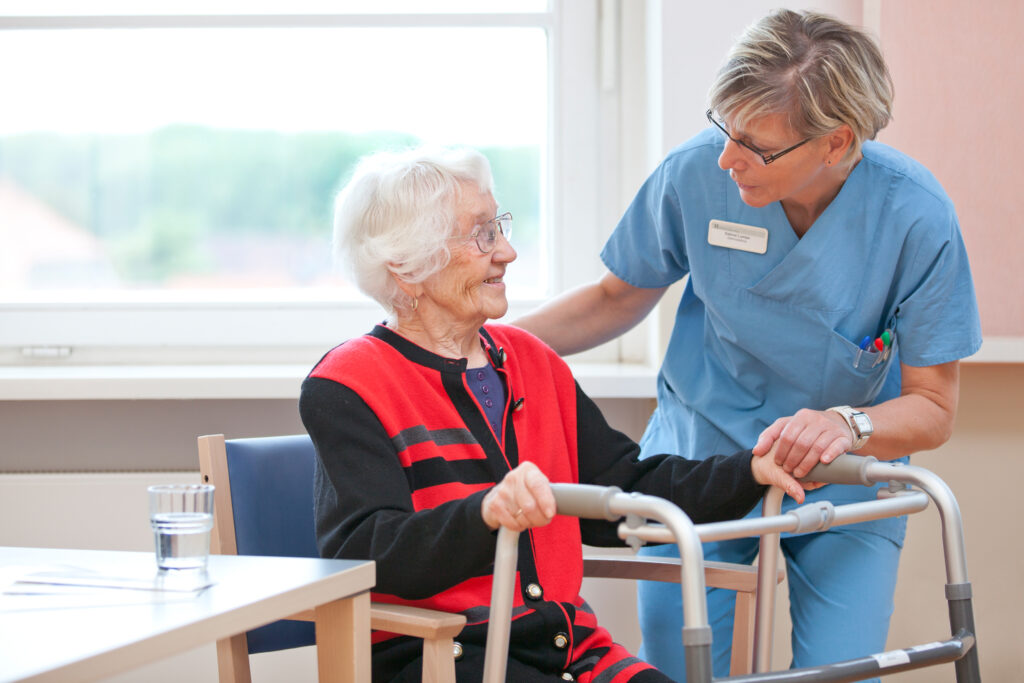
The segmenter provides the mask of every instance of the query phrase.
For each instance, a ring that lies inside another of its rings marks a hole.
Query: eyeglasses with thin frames
[[[740,139],[733,137],[726,128],[724,123],[716,118],[713,113],[713,110],[709,109],[706,113],[707,119],[714,125],[730,140],[740,146],[756,154],[763,162],[765,166],[769,165],[784,155],[811,141],[814,137],[810,137],[777,153],[767,153],[759,149]]]
[[[511,238],[511,222],[513,218],[511,212],[506,212],[482,224],[476,226],[465,240],[474,240],[482,253],[487,254],[494,250],[499,232],[509,242]],[[460,237],[455,237],[451,239],[463,239]]]

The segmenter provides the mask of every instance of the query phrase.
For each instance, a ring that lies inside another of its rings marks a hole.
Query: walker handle
[[[835,484],[842,484],[872,486],[874,482],[867,477],[867,469],[869,465],[878,462],[874,456],[862,456],[845,453],[840,455],[829,464],[819,463],[802,479],[808,481]]]
[[[623,493],[619,487],[611,486],[601,486],[581,484],[555,484],[550,485],[555,498],[558,514],[590,519],[603,519],[611,521],[619,520],[623,516],[609,511],[609,502],[613,496]]]

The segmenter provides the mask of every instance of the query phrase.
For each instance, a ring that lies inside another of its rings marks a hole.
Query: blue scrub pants
[[[836,528],[828,532],[782,537],[781,547],[787,566],[792,624],[792,668],[825,664],[885,651],[901,547],[886,537],[853,526]],[[643,641],[639,656],[681,683],[685,683],[685,665],[681,640],[682,617],[681,592],[677,584],[644,581],[638,587],[639,618]],[[729,676],[735,592],[722,589],[708,589],[708,613],[712,632],[713,668],[715,678]],[[757,556],[758,539],[745,538],[704,544],[705,559],[748,564]],[[666,557],[679,557],[676,544],[642,548],[641,554]]]

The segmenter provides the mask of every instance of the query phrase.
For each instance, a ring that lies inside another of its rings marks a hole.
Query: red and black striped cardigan
[[[504,438],[500,444],[465,381],[466,360],[444,358],[419,347],[384,326],[332,349],[315,367],[301,386],[300,413],[318,453],[315,481],[316,532],[323,557],[373,558],[377,563],[376,599],[466,614],[468,623],[459,639],[464,646],[484,644],[496,536],[481,520],[481,503],[485,492],[522,460],[534,461],[551,481],[615,486],[672,499],[697,523],[743,517],[765,492],[751,476],[749,451],[695,462],[668,455],[639,459],[639,446],[607,424],[596,405],[580,390],[565,362],[537,338],[513,326],[489,325],[481,329],[481,341],[505,385]],[[598,643],[610,642],[579,595],[582,578],[582,543],[604,546],[621,545],[612,523],[557,516],[552,523],[521,535],[510,655],[546,671],[567,671]],[[418,647],[383,633],[375,638],[374,679],[387,680],[418,653]]]

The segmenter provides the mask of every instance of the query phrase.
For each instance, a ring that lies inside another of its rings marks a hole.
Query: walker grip
[[[608,487],[582,484],[550,484],[555,497],[558,513],[569,516],[592,519],[604,519],[612,522],[620,519],[622,515],[610,512],[608,503],[611,497],[623,493],[620,488],[613,486]]]
[[[840,455],[829,464],[819,463],[802,479],[808,481],[835,484],[862,485],[869,486],[875,483],[868,479],[866,471],[869,465],[878,461],[874,456],[861,456],[845,453]]]

